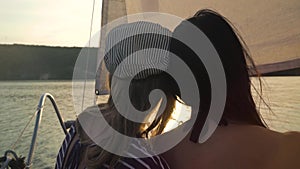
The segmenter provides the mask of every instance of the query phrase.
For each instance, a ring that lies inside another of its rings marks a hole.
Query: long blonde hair
[[[175,81],[171,76],[164,72],[163,72],[158,75],[151,76],[145,79],[134,79],[131,81],[129,93],[132,105],[137,109],[141,111],[144,111],[150,108],[150,103],[148,99],[150,92],[154,89],[159,89],[163,91],[166,96],[167,100],[166,108],[165,109],[161,116],[158,117],[149,124],[141,123],[137,123],[127,119],[119,113],[115,106],[113,99],[110,97],[107,103],[99,105],[98,106],[101,110],[101,112],[109,125],[117,131],[121,133],[130,137],[145,138],[149,138],[153,136],[161,134],[165,128],[171,116],[176,104],[177,96],[180,96],[179,89]],[[99,146],[95,145],[78,123],[77,128],[80,136],[80,140],[84,147],[83,154],[80,161],[85,161],[87,167],[93,169],[101,168],[102,164],[108,164],[111,168],[116,167],[118,161],[121,157],[111,153],[105,150]],[[113,140],[112,144],[119,142],[121,140]]]

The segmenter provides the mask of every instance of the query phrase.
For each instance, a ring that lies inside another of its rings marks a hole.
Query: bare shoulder
[[[277,153],[274,154],[274,160],[269,166],[271,165],[274,169],[274,166],[276,166],[276,168],[300,168],[300,158],[299,160],[300,154],[300,132],[296,132],[294,131],[292,132],[280,133],[279,136],[280,136],[278,140],[278,149]]]
[[[295,169],[300,168],[300,132],[289,132],[283,133],[271,130],[263,127],[247,125],[241,125],[239,126],[234,126],[233,132],[237,132],[236,136],[242,144],[240,149],[237,149],[238,153],[241,150],[248,153],[242,155],[243,157],[247,156],[255,161],[256,168],[260,168],[257,166],[262,166],[261,168],[280,169],[284,169],[288,168]],[[239,143],[232,146],[233,151]],[[248,136],[242,136],[246,134]],[[261,156],[257,155],[260,154]]]
[[[299,160],[300,152],[300,136],[299,132],[280,133],[263,127],[250,125],[231,125],[222,127],[218,127],[212,136],[205,143],[199,144],[195,144],[189,141],[189,137],[187,137],[179,144],[171,150],[164,154],[167,161],[172,161],[171,168],[208,168],[212,169],[227,168],[237,168],[237,166],[243,166],[241,168],[254,169],[252,168],[275,169],[296,169],[300,168],[300,158]],[[181,154],[189,154],[183,156]]]
[[[292,143],[299,143],[296,145],[300,146],[300,132],[296,131],[292,131],[284,133],[283,132],[284,138],[285,136],[286,141],[290,141]]]
[[[300,153],[300,132],[293,131],[291,132],[287,132],[282,134],[281,143],[282,151],[283,155],[284,155],[288,158],[292,160],[298,160],[299,166],[300,169],[300,159],[299,161]]]

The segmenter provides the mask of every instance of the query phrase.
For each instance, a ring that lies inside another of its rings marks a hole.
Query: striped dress
[[[76,135],[76,130],[74,126],[72,126],[69,131],[63,142],[58,154],[55,166],[55,169],[78,169],[80,161],[80,156],[81,150],[80,152],[81,145],[79,141],[78,135]],[[132,143],[130,148],[134,148],[135,150],[148,156],[147,158],[138,158],[128,152],[127,155],[133,158],[123,158],[119,160],[117,164],[115,169],[169,169],[169,167],[167,163],[162,157],[158,156],[152,156],[145,150],[147,149],[140,148],[143,146],[137,145],[138,143]],[[98,168],[105,169],[109,168],[108,164],[105,164]],[[67,158],[67,153],[69,150],[69,154]]]

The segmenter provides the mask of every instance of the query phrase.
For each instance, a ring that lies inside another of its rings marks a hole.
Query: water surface
[[[52,94],[56,99],[59,108],[65,120],[75,119],[76,115],[73,104],[72,95],[72,81],[12,81],[10,82],[0,82],[0,135],[2,136],[0,140],[0,153],[4,153],[6,149],[11,149],[12,145],[16,140],[21,131],[32,116],[36,109],[41,94],[48,92]],[[271,129],[283,132],[291,130],[300,131],[300,92],[299,88],[300,84],[300,77],[264,77],[264,91],[263,96],[265,100],[271,108],[272,112],[264,106],[260,106],[265,119]],[[54,168],[55,159],[59,148],[64,136],[49,100],[46,104],[38,137],[36,150],[32,168],[36,169],[45,168]],[[24,133],[19,143],[17,143],[15,149],[17,153],[27,157],[33,129],[33,122],[31,122],[28,128]]]

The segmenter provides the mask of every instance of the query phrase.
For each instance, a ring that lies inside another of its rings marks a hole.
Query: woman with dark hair
[[[226,18],[211,10],[206,9],[199,11],[192,17],[181,23],[174,31],[174,36],[187,32],[186,22],[190,22],[202,31],[214,46],[219,56],[223,66],[225,74],[227,86],[227,93],[225,106],[222,118],[216,130],[208,140],[202,144],[198,144],[200,134],[206,120],[210,106],[211,96],[211,86],[208,74],[202,62],[193,51],[179,41],[175,39],[171,42],[171,51],[181,58],[191,69],[197,81],[200,93],[200,110],[196,121],[192,130],[189,135],[176,146],[163,155],[172,169],[181,168],[190,169],[201,168],[215,169],[226,168],[247,168],[251,169],[256,168],[270,169],[279,168],[285,169],[288,168],[295,169],[300,167],[299,157],[300,153],[300,134],[296,132],[280,133],[269,130],[263,120],[253,99],[251,92],[251,85],[250,74],[259,75],[251,58],[246,45],[234,27]]]

